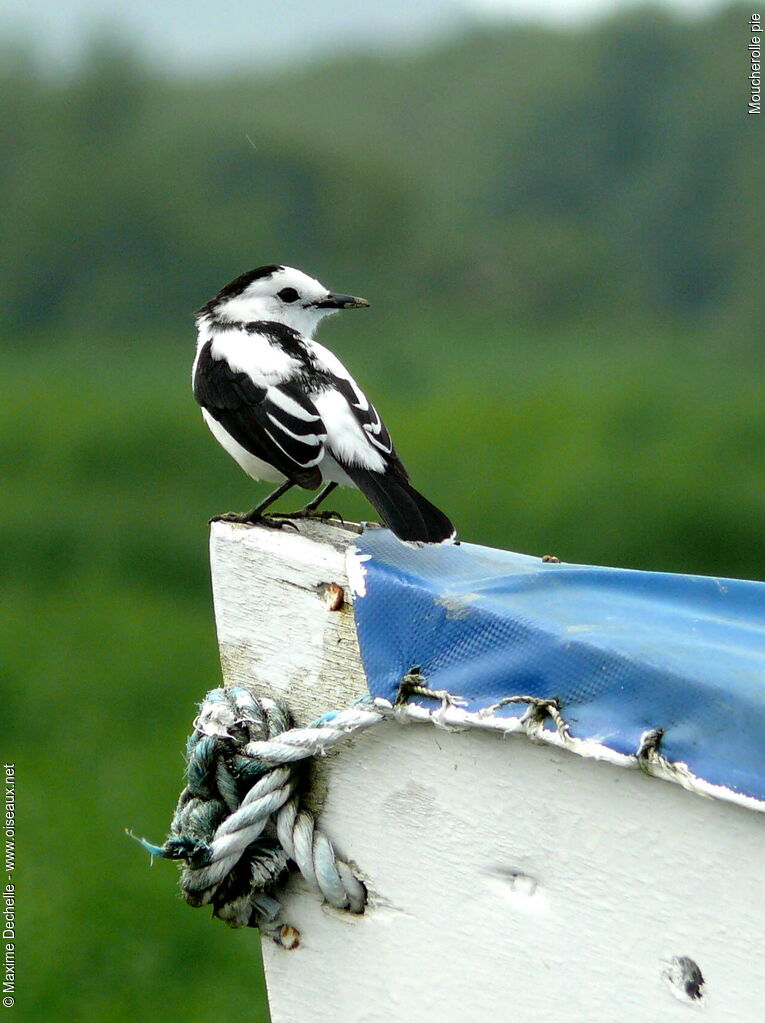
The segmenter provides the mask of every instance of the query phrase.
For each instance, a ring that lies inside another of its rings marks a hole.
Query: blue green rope
[[[185,902],[194,907],[212,905],[213,916],[234,927],[260,927],[275,935],[281,907],[273,892],[285,877],[291,862],[296,863],[305,878],[322,892],[326,900],[336,907],[363,914],[366,898],[365,889],[347,864],[337,858],[330,840],[317,829],[312,815],[300,807],[300,795],[305,779],[305,760],[351,733],[341,727],[328,737],[326,728],[293,729],[293,719],[285,702],[257,698],[249,688],[237,686],[212,690],[202,704],[186,749],[186,782],[171,822],[169,837],[161,847],[138,839],[152,855],[181,862],[180,890]],[[367,727],[380,717],[362,712],[355,728]],[[282,745],[295,735],[299,749]]]

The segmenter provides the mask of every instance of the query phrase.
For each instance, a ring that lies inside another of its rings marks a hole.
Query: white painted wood
[[[732,804],[705,798],[634,771],[587,759],[524,738],[474,731],[448,734],[429,725],[385,723],[340,747],[317,766],[314,802],[339,851],[357,865],[371,892],[367,914],[355,918],[329,909],[295,877],[284,900],[285,918],[302,932],[300,948],[288,952],[265,940],[263,948],[273,1023],[472,1023],[477,1020],[561,1023],[674,1023],[701,1013],[709,1023],[759,1021],[765,1004],[765,916],[761,893],[765,863],[765,822],[760,814]],[[301,524],[301,535],[216,523],[211,542],[214,597],[225,682],[257,681],[265,693],[286,696],[302,725],[326,710],[341,708],[366,691],[350,608],[330,612],[317,589],[323,583],[340,582],[349,598],[343,551],[354,535],[331,526]],[[701,1002],[680,1001],[662,975],[673,956],[695,959],[706,981]]]

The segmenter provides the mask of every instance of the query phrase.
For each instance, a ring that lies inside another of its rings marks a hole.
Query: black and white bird
[[[389,528],[402,540],[437,543],[455,539],[455,530],[448,517],[412,487],[382,419],[337,357],[312,337],[321,320],[336,310],[369,306],[367,300],[332,292],[304,273],[288,266],[268,265],[246,272],[227,285],[197,313],[198,341],[192,376],[194,394],[208,427],[222,446],[251,478],[281,484],[277,489],[247,514],[222,516],[230,521],[257,522],[267,508],[293,486],[322,491],[299,514],[311,515],[338,484],[360,489]]]

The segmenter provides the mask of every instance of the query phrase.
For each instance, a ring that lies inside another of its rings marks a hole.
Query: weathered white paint
[[[296,878],[289,883],[284,918],[301,930],[300,948],[287,952],[266,940],[264,951],[273,1023],[396,1023],[488,1020],[557,1023],[674,1023],[701,1012],[710,1023],[759,1021],[765,999],[765,918],[760,891],[765,871],[765,824],[761,815],[729,803],[706,799],[633,770],[579,757],[551,746],[482,731],[443,732],[428,724],[384,724],[351,740],[317,765],[315,800],[324,828],[370,886],[370,909],[360,918],[329,910]],[[350,607],[333,613],[322,598],[321,583],[340,582],[350,600],[343,551],[354,535],[331,526],[300,524],[301,535],[216,523],[211,543],[215,604],[225,682],[252,681],[288,699],[302,725],[326,710],[343,707],[365,691]],[[670,982],[681,956],[696,961],[706,981],[702,1002],[687,1002]]]

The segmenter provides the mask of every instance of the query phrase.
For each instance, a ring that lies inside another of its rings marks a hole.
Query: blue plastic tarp
[[[356,558],[365,579],[354,602],[358,635],[371,695],[395,700],[402,678],[416,666],[431,688],[444,690],[466,701],[466,711],[477,711],[517,693],[556,701],[573,737],[593,740],[616,753],[634,755],[646,730],[662,728],[661,753],[670,762],[683,762],[699,780],[765,801],[765,583],[706,577],[543,562],[538,558],[467,544],[417,547],[401,543],[387,530],[369,529],[358,539]],[[512,704],[497,713],[518,718],[527,708]]]

